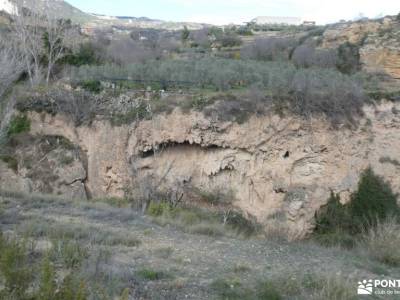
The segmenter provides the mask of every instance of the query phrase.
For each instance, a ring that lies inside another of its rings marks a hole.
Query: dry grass
[[[275,240],[279,241],[280,240],[288,240],[290,235],[289,230],[287,226],[287,222],[286,222],[284,213],[278,211],[270,216],[269,216],[264,229],[264,233],[266,237],[266,238]]]
[[[245,284],[238,278],[221,278],[212,282],[210,288],[216,291],[221,299],[239,299],[244,300],[248,299],[257,300],[262,300],[266,299],[271,300],[294,299],[321,300],[346,300],[355,299],[355,289],[343,278],[330,274],[310,274],[306,273],[301,275],[296,275],[289,272],[287,274],[268,279],[269,280],[260,281],[253,287]]]
[[[238,238],[240,237],[247,238],[254,236],[259,230],[258,225],[254,222],[246,219],[244,216],[237,212],[232,212],[229,217],[226,223],[224,223],[224,219],[223,212],[193,207],[182,207],[172,208],[168,203],[164,203],[151,203],[146,213],[151,217],[153,222],[161,226],[172,226],[188,233],[205,235],[215,237],[226,236]]]
[[[372,257],[369,251],[362,255],[355,248],[348,250],[321,247],[316,244],[305,242],[290,243],[280,240],[280,224],[284,224],[284,216],[278,212],[271,218],[277,223],[268,233],[277,239],[260,239],[258,235],[250,239],[242,239],[228,223],[224,225],[220,215],[197,209],[153,210],[158,214],[143,216],[123,208],[117,208],[104,203],[77,202],[36,196],[10,195],[11,197],[0,196],[0,229],[8,232],[13,231],[15,235],[37,243],[35,253],[47,253],[58,273],[61,267],[76,270],[78,276],[84,280],[93,299],[117,299],[126,289],[134,284],[135,289],[130,289],[130,296],[136,299],[183,299],[187,294],[189,299],[304,299],[319,300],[354,299],[358,279],[370,274],[370,264],[379,269],[377,274],[398,278],[398,271]],[[388,224],[380,224],[375,231],[362,236],[373,240],[362,248],[383,246],[398,250],[387,241],[393,242],[398,226],[394,221]],[[385,257],[397,252],[388,249]],[[382,256],[384,251],[378,248],[374,250]],[[99,298],[104,293],[107,297]]]
[[[355,294],[355,288],[351,285],[342,277],[335,276],[331,276],[324,279],[320,289],[316,289],[312,295],[311,295],[310,299],[315,300],[346,300],[355,299],[356,295]]]
[[[359,246],[363,252],[364,250],[368,256],[375,260],[390,266],[400,266],[400,226],[397,222],[395,218],[390,218],[385,221],[378,222],[376,227],[370,229],[364,233],[359,243]]]

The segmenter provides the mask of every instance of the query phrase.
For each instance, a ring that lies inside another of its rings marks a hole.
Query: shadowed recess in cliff
[[[221,150],[225,148],[214,144],[208,145],[202,145],[191,143],[187,141],[185,141],[181,143],[177,142],[166,142],[154,145],[149,149],[147,149],[143,151],[139,151],[139,156],[142,158],[146,158],[156,156],[157,154],[161,154],[166,151],[174,148],[181,147],[188,147],[197,148],[209,151],[210,150]]]

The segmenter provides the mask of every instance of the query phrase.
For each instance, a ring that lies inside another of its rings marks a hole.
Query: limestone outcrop
[[[86,170],[83,157],[78,148],[61,136],[39,136],[23,135],[12,141],[15,149],[13,155],[2,156],[2,162],[0,159],[0,189],[5,190],[16,191],[28,193],[34,192],[47,194],[62,195],[71,199],[87,199],[86,189],[84,183],[86,179]]]
[[[360,61],[364,70],[368,72],[379,73],[384,73],[397,80],[400,80],[400,22],[394,17],[386,17],[382,19],[375,20],[360,21],[351,23],[340,23],[332,26],[325,31],[323,36],[322,47],[327,48],[337,48],[342,44],[348,42],[359,46]]]
[[[61,115],[53,116],[47,114],[29,113],[31,121],[31,136],[62,137],[71,142],[81,153],[75,163],[63,169],[52,168],[53,172],[63,179],[63,183],[56,180],[55,186],[83,185],[89,197],[123,197],[128,192],[137,192],[151,181],[159,186],[172,187],[178,186],[209,191],[217,190],[227,191],[232,197],[233,205],[252,216],[267,227],[273,222],[278,222],[287,227],[291,238],[301,238],[312,231],[315,211],[325,204],[332,191],[339,194],[343,202],[348,201],[350,193],[356,189],[360,173],[369,166],[388,181],[396,192],[400,192],[400,151],[400,105],[390,102],[383,102],[379,105],[365,107],[365,115],[356,129],[342,128],[333,130],[327,122],[321,119],[306,121],[294,116],[282,118],[276,115],[253,117],[246,123],[216,122],[206,118],[199,112],[184,114],[177,109],[171,114],[156,115],[153,119],[117,127],[104,120],[95,120],[91,125],[77,127],[66,117]],[[60,150],[52,150],[47,159],[50,163]],[[65,193],[57,187],[53,193]],[[20,176],[27,177],[19,171]]]

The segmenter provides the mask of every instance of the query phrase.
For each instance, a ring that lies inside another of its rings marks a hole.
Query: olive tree
[[[314,66],[324,68],[335,68],[338,62],[338,58],[337,51],[333,49],[317,49],[311,46],[307,45],[298,46],[294,51],[292,55],[292,62],[299,67],[305,68]]]
[[[47,62],[46,75],[46,83],[48,84],[53,71],[54,67],[58,61],[64,57],[67,53],[69,49],[74,47],[75,37],[77,32],[74,28],[69,20],[59,19],[47,12],[45,18],[44,27],[45,25],[45,31],[43,37],[45,54]]]
[[[256,39],[254,43],[247,45],[242,49],[241,54],[242,58],[269,61],[288,60],[291,51],[297,44],[297,40],[293,38],[287,38],[269,37],[267,38],[262,38]]]

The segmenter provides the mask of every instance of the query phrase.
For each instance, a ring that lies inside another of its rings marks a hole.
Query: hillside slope
[[[232,238],[185,233],[180,229],[168,226],[164,227],[157,225],[151,218],[142,216],[127,208],[115,208],[104,204],[75,202],[37,196],[4,195],[0,197],[0,230],[32,238],[35,242],[32,251],[33,257],[46,253],[57,238],[62,238],[59,246],[80,244],[76,254],[60,250],[61,257],[74,259],[76,276],[85,281],[88,287],[93,287],[92,295],[100,290],[111,297],[101,299],[115,299],[127,288],[131,299],[271,299],[312,299],[319,300],[332,299],[333,295],[337,295],[334,299],[349,300],[355,297],[357,282],[363,278],[377,278],[383,273],[391,278],[396,278],[400,275],[398,268],[390,268],[370,260],[356,251],[346,251],[336,248],[324,248],[311,242],[291,243],[273,240]],[[256,291],[268,295],[256,298]],[[282,298],[270,298],[271,295],[282,295]],[[62,275],[69,270],[57,270]]]

